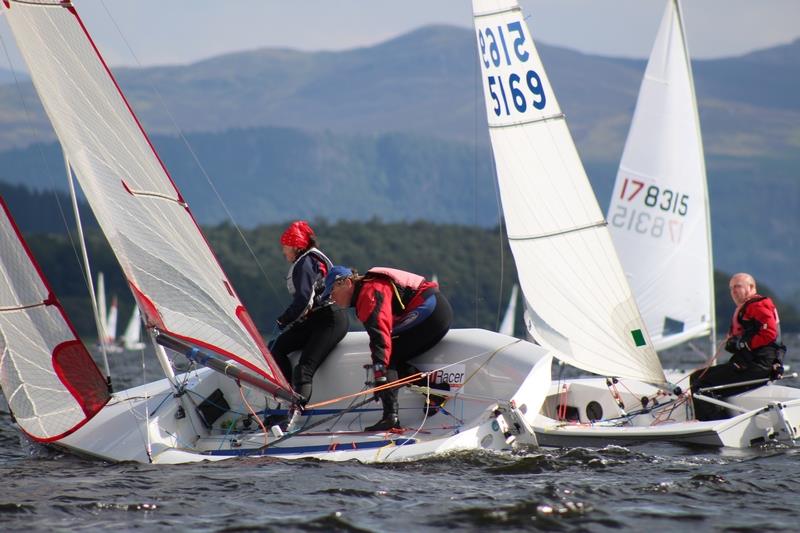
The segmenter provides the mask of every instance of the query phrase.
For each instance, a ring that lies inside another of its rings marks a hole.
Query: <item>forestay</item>
[[[709,334],[713,327],[713,272],[707,187],[702,141],[689,59],[677,0],[669,0],[667,4],[645,74],[612,195],[608,215],[612,237],[656,349],[665,349],[692,338]]]
[[[96,414],[108,402],[109,394],[104,378],[69,322],[60,304],[41,274],[11,217],[5,202],[0,198],[0,385],[16,420],[25,433],[37,441],[54,441],[76,430]]]
[[[69,161],[90,204],[121,265],[147,323],[174,336],[231,358],[266,378],[278,389],[291,390],[271,357],[249,316],[207,244],[189,210],[71,4],[53,0],[19,2],[3,0],[8,20],[37,90]]]
[[[529,331],[536,341],[557,351],[559,358],[582,369],[604,375],[625,377],[656,383],[665,382],[663,371],[652,347],[616,254],[603,216],[585,173],[559,105],[516,1],[510,0],[473,0],[479,60],[491,138],[504,215],[530,322]]]

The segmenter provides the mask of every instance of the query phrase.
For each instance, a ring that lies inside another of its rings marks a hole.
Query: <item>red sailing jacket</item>
[[[370,347],[373,363],[380,363],[388,366],[392,356],[392,339],[391,335],[394,323],[406,314],[423,303],[430,294],[438,291],[438,284],[415,274],[395,269],[378,267],[368,270],[364,278],[356,289],[353,299],[357,317],[364,325],[370,339]]]
[[[735,310],[729,334],[733,336],[741,336],[747,343],[752,351],[767,345],[779,342],[779,320],[777,311],[771,299],[760,295],[754,295]]]

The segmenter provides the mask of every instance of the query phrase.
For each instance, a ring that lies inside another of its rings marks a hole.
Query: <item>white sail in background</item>
[[[586,175],[568,128],[516,0],[473,0],[478,53],[491,140],[507,230],[528,312],[531,319],[531,334],[538,343],[557,351],[557,356],[567,363],[598,374],[631,378],[654,383],[665,382],[664,375],[621,267],[603,216]]]
[[[113,296],[111,305],[108,310],[106,321],[106,337],[105,342],[109,344],[114,344],[117,340],[116,336],[118,316],[118,302],[116,296]]]
[[[660,350],[711,332],[714,324],[713,275],[707,183],[701,134],[690,64],[678,1],[669,0],[667,4],[646,70],[613,191],[608,213],[611,234],[655,347]]]
[[[514,337],[514,328],[518,295],[518,286],[515,284],[512,288],[511,294],[508,305],[501,323],[498,332],[510,336]]]
[[[67,318],[60,304],[42,275],[13,220],[4,201],[0,198],[0,385],[17,423],[34,440],[45,442],[58,440],[82,426],[108,402],[109,394],[105,380]]]
[[[80,185],[126,276],[147,324],[173,336],[231,358],[266,378],[279,389],[290,390],[251,319],[210,249],[183,199],[176,188],[108,68],[71,5],[57,0],[42,0],[21,2],[5,1],[6,17],[29,69],[32,80]]]
[[[96,297],[99,316],[100,327],[101,331],[99,332],[100,342],[104,342],[108,337],[108,317],[106,299],[105,284],[103,272],[98,272],[97,279]]]
[[[140,314],[138,307],[134,306],[132,314],[127,325],[122,339],[124,348],[127,350],[140,350],[145,347],[145,343],[141,341],[141,327],[142,327]]]

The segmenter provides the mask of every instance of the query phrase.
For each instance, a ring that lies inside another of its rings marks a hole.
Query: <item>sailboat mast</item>
[[[99,339],[101,338],[100,345],[104,366],[106,381],[109,392],[113,392],[113,389],[106,347],[104,340],[105,330],[101,325],[101,321],[95,294],[95,290],[90,266],[86,244],[81,221],[73,179],[72,171],[67,154],[62,147],[62,153],[65,165],[69,187],[71,200],[75,218],[87,280],[94,317]]]
[[[680,0],[672,0],[675,6],[677,17],[682,38],[683,48],[688,68],[689,83],[692,94],[691,100],[694,113],[694,122],[700,142],[697,144],[699,152],[699,159],[702,169],[704,194],[706,225],[706,237],[708,253],[708,274],[709,285],[712,289],[709,301],[710,305],[709,309],[711,330],[710,337],[710,355],[715,355],[717,350],[716,343],[717,336],[714,281],[714,263],[711,231],[710,204],[707,175],[697,101],[690,56]]]

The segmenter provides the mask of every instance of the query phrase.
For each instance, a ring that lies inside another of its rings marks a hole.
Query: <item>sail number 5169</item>
[[[531,107],[542,111],[546,104],[546,98],[541,78],[536,71],[523,64],[528,62],[532,55],[525,49],[526,35],[521,21],[514,21],[504,25],[481,28],[477,31],[481,62],[487,71],[521,65],[522,71],[487,76],[487,92],[493,103],[493,110],[496,116],[507,115],[514,113],[523,113]]]

